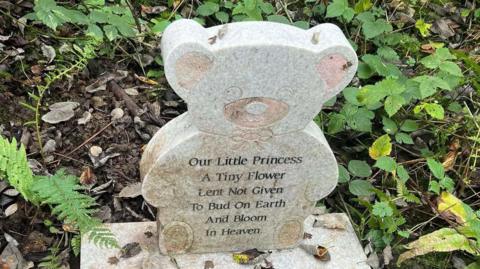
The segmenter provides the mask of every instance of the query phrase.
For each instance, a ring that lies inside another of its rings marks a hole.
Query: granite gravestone
[[[168,254],[236,251],[254,248],[263,249],[295,248],[302,238],[305,218],[313,212],[316,202],[330,193],[336,187],[338,174],[336,160],[321,130],[312,120],[324,103],[343,89],[353,77],[357,67],[357,55],[339,28],[332,24],[322,24],[306,31],[289,25],[265,22],[243,22],[208,28],[204,28],[193,20],[180,20],[171,24],[164,32],[161,44],[166,76],[170,85],[188,104],[188,112],[174,119],[159,130],[146,147],[141,163],[142,193],[145,199],[157,208],[159,243],[161,253]]]

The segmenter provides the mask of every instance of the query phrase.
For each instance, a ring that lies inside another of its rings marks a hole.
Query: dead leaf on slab
[[[327,214],[317,217],[315,220],[313,227],[321,227],[330,229],[334,229],[345,230],[347,227],[348,219],[342,214]]]
[[[299,247],[309,254],[313,255],[315,258],[321,261],[329,261],[331,258],[328,249],[325,247],[320,245],[300,244],[300,246]]]
[[[233,253],[233,261],[239,264],[251,264],[249,265],[255,264],[260,262],[268,256],[271,254],[268,252],[259,251],[259,250],[255,248],[253,249],[248,250],[238,253]]]
[[[205,269],[212,269],[214,268],[214,264],[213,261],[207,260],[209,261],[205,261],[204,268]]]
[[[135,256],[139,254],[142,250],[139,243],[137,242],[132,242],[134,243],[129,243],[123,246],[120,251],[120,257],[123,258],[130,258]]]
[[[132,184],[127,186],[122,189],[118,196],[118,197],[123,198],[133,198],[137,197],[141,195],[141,191],[142,183],[138,182],[139,183]]]

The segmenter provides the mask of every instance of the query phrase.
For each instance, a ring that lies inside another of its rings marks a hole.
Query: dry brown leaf
[[[309,254],[313,255],[315,258],[321,261],[329,261],[331,258],[328,250],[326,247],[319,245],[300,244],[300,248],[302,249]]]
[[[444,167],[445,171],[449,171],[449,170],[453,169],[460,146],[460,141],[457,139],[455,139],[449,146],[449,152],[445,155],[443,159],[442,166]]]
[[[134,76],[139,80],[144,83],[151,85],[158,85],[158,82],[157,82],[153,80],[143,76],[139,76],[135,74]]]
[[[90,167],[85,167],[80,177],[80,183],[83,185],[91,185],[95,184],[97,180],[96,176],[93,171]]]

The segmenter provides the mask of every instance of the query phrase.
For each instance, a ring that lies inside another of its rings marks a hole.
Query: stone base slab
[[[131,253],[123,256],[119,249],[105,249],[99,248],[85,238],[82,239],[81,258],[81,269],[131,269],[135,268],[154,269],[254,269],[256,265],[241,265],[234,262],[231,253],[221,253],[187,254],[171,256],[160,255],[158,251],[156,222],[138,222],[134,223],[120,223],[106,224],[116,236],[121,246],[131,243],[138,243],[138,247],[131,249]],[[319,245],[327,248],[330,256],[330,261],[320,261],[299,247],[286,250],[274,250],[266,259],[276,269],[367,269],[371,268],[365,263],[367,259],[351,224],[345,214],[332,213],[319,216],[311,216],[306,219],[304,224],[307,235],[301,244],[308,245]],[[327,223],[321,227],[313,227],[316,220],[329,219],[329,217],[336,217],[332,219],[345,219],[344,225],[336,223]],[[264,260],[259,264],[264,264]]]

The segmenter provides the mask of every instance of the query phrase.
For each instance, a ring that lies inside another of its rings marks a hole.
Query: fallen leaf
[[[89,166],[85,167],[81,174],[79,181],[82,185],[92,185],[96,183],[97,182],[97,178],[93,171]]]
[[[74,117],[74,111],[72,110],[54,110],[52,111],[51,111],[42,116],[42,120],[45,122],[52,124],[56,124],[62,122],[67,121],[72,118]]]
[[[456,197],[452,194],[447,192],[442,192],[440,196],[437,201],[437,208],[440,213],[450,218],[455,220],[458,224],[464,224],[468,219],[468,213],[462,201]]]
[[[87,111],[83,113],[82,117],[77,120],[77,123],[80,125],[84,125],[90,121],[92,117],[92,114],[88,111]]]
[[[127,186],[122,189],[119,194],[118,197],[125,198],[132,198],[140,196],[142,194],[141,191],[142,184],[143,183],[139,182]]]
[[[18,208],[18,204],[17,203],[13,203],[15,204],[12,204],[5,209],[4,213],[6,217],[8,217],[12,215],[17,212]]]
[[[442,166],[444,167],[445,171],[448,171],[453,169],[460,146],[460,142],[458,139],[454,139],[454,140],[449,146],[449,152],[445,155],[443,159]]]
[[[158,82],[155,81],[143,76],[139,76],[135,74],[134,73],[135,78],[136,78],[142,82],[150,85],[158,85]]]
[[[471,246],[475,246],[476,244],[473,240],[469,240],[466,236],[458,233],[455,229],[451,228],[442,228],[426,235],[421,236],[417,240],[410,243],[405,246],[409,250],[405,252],[400,255],[397,261],[398,266],[406,260],[422,255],[433,252],[450,252],[458,250],[462,250],[475,255],[480,254]]]
[[[205,261],[204,265],[204,269],[212,269],[214,268],[214,264],[213,261],[208,260],[206,261]]]
[[[302,244],[301,243],[299,247],[309,254],[313,255],[315,258],[321,261],[329,261],[331,258],[328,250],[326,247],[318,245]]]
[[[50,63],[55,59],[56,55],[55,49],[51,46],[44,44],[42,44],[41,48],[43,56],[44,56],[49,60],[46,62]]]
[[[372,145],[369,149],[369,155],[372,159],[376,160],[381,157],[390,155],[392,148],[391,140],[389,135],[387,134],[386,134],[376,139]]]
[[[139,243],[137,242],[131,242],[133,243],[129,243],[123,246],[120,251],[120,257],[123,258],[130,258],[135,256],[139,254],[142,250]]]
[[[114,265],[118,264],[119,260],[117,257],[113,256],[108,258],[108,263],[112,265]]]
[[[238,253],[233,253],[233,261],[239,264],[255,264],[260,262],[269,255],[271,254],[268,252],[259,251],[259,250],[255,248],[253,249],[248,250]]]
[[[335,229],[344,230],[347,228],[348,218],[347,220],[345,216],[346,215],[333,213],[334,214],[328,214],[322,215],[315,219],[315,221],[313,225],[313,227],[323,227],[329,229]]]
[[[385,265],[389,265],[392,260],[394,259],[391,246],[389,245],[388,245],[384,248],[383,253],[383,257],[384,263]]]

